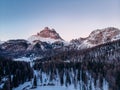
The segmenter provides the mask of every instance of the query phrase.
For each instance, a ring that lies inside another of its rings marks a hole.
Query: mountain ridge
[[[59,52],[69,50],[81,50],[94,47],[100,45],[110,42],[115,41],[120,39],[120,30],[116,28],[112,27],[101,29],[93,30],[95,31],[91,32],[89,36],[85,38],[74,39],[69,42],[64,41],[60,36],[54,29],[50,29],[47,27],[46,27],[35,36],[40,36],[40,38],[34,38],[31,42],[28,40],[21,39],[13,40],[9,40],[1,44],[0,43],[0,48],[1,52],[0,53],[4,55],[5,54],[12,56],[18,57],[19,56],[31,56],[29,55],[34,54],[42,56],[48,55],[49,52],[52,55]],[[42,38],[41,40],[41,36],[42,34]],[[51,34],[49,33],[52,33],[52,35]],[[52,38],[50,37],[52,36]],[[50,40],[52,39],[52,41]]]
[[[96,46],[102,44],[113,41],[120,39],[120,30],[116,28],[112,27],[108,27],[108,28],[101,29],[97,29],[91,32],[88,37],[84,38],[81,38],[81,37],[78,39],[74,39],[69,42],[73,44],[76,46],[77,46],[78,49],[83,48],[88,48]]]

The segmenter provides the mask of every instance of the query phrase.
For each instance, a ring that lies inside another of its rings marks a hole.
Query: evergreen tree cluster
[[[92,62],[94,63],[88,62],[88,65],[85,61],[84,63],[82,62],[59,62],[51,61],[53,62],[48,61],[50,62],[40,62],[35,63],[34,68],[35,70],[40,71],[39,73],[39,77],[38,77],[41,83],[41,85],[56,85],[56,82],[62,86],[65,85],[67,87],[71,85],[74,85],[74,88],[78,88],[79,85],[80,90],[92,90],[92,82],[93,84],[94,82],[94,86],[97,87],[101,88],[101,90],[102,90],[103,86],[103,81],[104,83],[103,79],[105,79],[104,72],[101,71],[101,72],[97,69],[99,69],[99,66],[95,68],[93,65],[92,67],[90,66],[97,63]],[[96,83],[99,79],[99,85],[96,84]],[[101,65],[101,69],[106,65]],[[91,89],[89,89],[90,87]]]
[[[33,76],[33,72],[32,68],[31,68],[29,63],[26,62],[14,61],[10,59],[6,58],[0,57],[0,82],[4,82],[4,83],[3,90],[12,90],[13,87],[17,87],[21,84],[22,84],[27,81],[30,81],[31,80]],[[4,81],[3,80],[3,79],[7,79]]]

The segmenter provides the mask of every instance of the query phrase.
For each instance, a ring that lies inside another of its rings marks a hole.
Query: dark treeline
[[[54,56],[49,57],[40,59],[35,61],[34,69],[39,69],[49,71],[49,70],[57,67],[59,71],[59,67],[59,65],[61,69],[60,70],[63,71],[65,67],[66,68],[70,68],[73,64],[75,68],[76,67],[77,67],[83,70],[91,72],[91,74],[96,81],[99,76],[104,78],[108,81],[110,90],[120,90],[120,40],[116,41],[108,43],[94,47],[89,49],[81,50],[75,50],[73,49],[62,52]],[[67,61],[72,62],[70,63],[66,63]],[[102,79],[99,80],[102,81]],[[49,66],[49,62],[50,64]],[[75,66],[74,64],[75,62]],[[61,75],[63,75],[62,73]]]
[[[12,88],[17,87],[21,84],[22,84],[27,81],[30,81],[31,80],[33,76],[33,72],[32,68],[31,68],[29,63],[25,62],[16,61],[12,61],[11,59],[0,57],[0,83],[4,83],[3,90],[12,90]]]

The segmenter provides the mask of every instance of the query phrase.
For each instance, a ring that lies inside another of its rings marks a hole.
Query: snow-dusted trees
[[[75,88],[79,88],[78,87],[82,90],[90,89],[90,90],[94,89],[91,87],[93,87],[92,83],[94,83],[94,86],[101,88],[103,87],[103,79],[106,78],[101,76],[103,76],[103,72],[102,74],[101,69],[103,69],[103,67],[101,67],[95,62],[86,62],[88,63],[84,62],[85,63],[79,62],[74,63],[72,62],[52,62],[48,61],[50,62],[40,62],[36,64],[39,64],[35,66],[40,66],[35,68],[38,70],[40,70],[41,75],[40,76],[42,82],[41,85],[56,85],[57,82],[60,84],[58,85],[63,85],[67,87],[71,86],[69,85],[74,85]],[[46,70],[42,70],[42,68],[43,66]],[[97,81],[99,80],[99,85],[97,85]],[[53,68],[49,68],[52,66],[53,66]],[[51,84],[51,81],[55,81],[53,82]],[[49,70],[49,74],[48,72],[47,74],[48,71],[46,71]],[[91,66],[92,64],[92,68]],[[56,81],[58,80],[60,81]],[[106,67],[106,64],[105,65]],[[54,77],[56,78],[53,78]]]
[[[0,74],[1,78],[0,83],[1,81],[1,80],[6,79],[5,82],[5,86],[4,84],[5,88],[7,85],[7,88],[10,84],[10,90],[14,87],[16,87],[20,85],[18,84],[22,84],[27,81],[30,81],[33,76],[33,72],[31,66],[30,68],[30,64],[26,62],[12,61],[11,59],[7,58],[0,57]],[[8,88],[7,90],[9,90]]]
[[[37,79],[35,74],[33,82],[33,87],[36,88],[37,86]]]
[[[66,87],[69,85],[71,85],[71,79],[69,74],[70,72],[68,71],[70,70],[66,71],[66,78],[65,83]]]
[[[61,52],[61,51],[56,54],[36,61],[34,67],[35,69],[40,70],[41,70],[49,75],[48,72],[51,71],[52,71],[53,74],[50,74],[51,80],[54,79],[51,77],[56,76],[57,76],[55,72],[53,73],[53,70],[58,70],[58,73],[60,84],[68,86],[69,85],[68,82],[72,84],[74,84],[75,88],[78,85],[83,86],[79,89],[84,90],[84,89],[91,90],[94,88],[92,86],[98,87],[104,90],[103,88],[104,88],[103,86],[105,83],[106,80],[109,84],[109,89],[114,90],[120,90],[120,71],[119,73],[120,67],[120,40],[116,41],[111,42],[91,48],[82,50],[77,50],[73,48],[72,49]]]
[[[64,72],[62,70],[60,73],[59,71],[60,81],[61,86],[64,85]]]

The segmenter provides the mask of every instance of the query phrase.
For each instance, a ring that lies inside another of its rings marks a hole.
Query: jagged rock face
[[[46,38],[58,39],[62,39],[59,35],[54,29],[50,29],[47,27],[45,27],[41,32],[36,35]]]
[[[60,36],[54,29],[50,29],[47,27],[44,28],[44,29],[35,35],[32,35],[32,36],[28,38],[28,41],[32,42],[36,40],[43,41],[41,42],[53,43],[57,41],[64,41]]]
[[[75,39],[70,42],[72,44],[78,49],[88,48],[102,44],[113,41],[120,39],[120,30],[116,28],[112,27],[108,27],[110,28],[100,29],[98,29],[90,33],[90,34],[87,38],[83,38]]]
[[[110,27],[111,28],[106,28],[101,30],[99,29],[92,32],[87,39],[89,43],[90,42],[92,44],[96,44],[96,45],[105,43],[118,39],[120,39],[119,35],[120,37],[120,30],[116,28]]]

